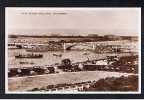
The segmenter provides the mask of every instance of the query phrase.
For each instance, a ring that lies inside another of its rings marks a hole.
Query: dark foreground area
[[[89,88],[84,87],[83,90],[80,91],[137,91],[138,89],[138,76],[131,75],[131,76],[126,77],[122,76],[118,78],[112,77],[107,78],[103,79],[101,79],[95,83],[91,84]]]

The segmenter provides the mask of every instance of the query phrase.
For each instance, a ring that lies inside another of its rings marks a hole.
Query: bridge
[[[62,47],[60,47],[64,50],[70,50],[76,47],[83,48],[81,49],[86,49],[95,50],[96,47],[100,45],[106,46],[107,45],[111,45],[115,48],[130,48],[130,46],[132,46],[130,42],[126,41],[122,40],[124,41],[109,41],[95,42],[81,42],[67,43],[62,43]],[[16,45],[14,46],[18,45],[22,46],[24,48],[29,48],[37,46],[49,46],[49,43],[45,44],[47,43],[44,44],[40,43],[8,43],[9,46],[13,46]],[[136,43],[134,43],[135,45],[133,46],[136,46]]]
[[[63,50],[70,50],[74,47],[79,46],[83,46],[90,49],[95,49],[95,43],[93,42],[94,43],[90,42],[86,42],[82,43],[83,42],[79,43],[62,43],[63,47],[62,46]],[[50,44],[46,44],[34,43],[36,44],[32,43],[8,43],[9,46],[17,46],[18,45],[24,47],[22,48],[27,48],[35,46],[47,46]]]
[[[79,46],[83,47],[83,49],[87,48],[85,49],[91,49],[95,50],[96,44],[95,42],[82,42],[84,43],[80,42],[78,43],[63,43],[63,50],[70,50],[75,47]]]
[[[66,50],[70,50],[75,47],[80,46],[81,46],[87,49],[96,50],[94,49],[98,46],[109,46],[107,45],[114,47],[112,48],[117,48],[115,49],[120,48],[137,48],[136,45],[137,47],[137,42],[135,43],[136,42],[131,42],[126,40],[122,40],[120,41],[107,41],[93,42],[85,42],[71,43],[63,43],[63,49]]]

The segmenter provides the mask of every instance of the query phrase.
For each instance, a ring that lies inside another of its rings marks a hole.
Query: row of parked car
[[[21,68],[13,68],[9,69],[8,76],[9,77],[10,77],[19,76],[17,77],[24,76],[35,75],[48,74],[55,73],[55,71],[54,67],[45,67],[35,66],[35,67]]]
[[[53,66],[44,67],[42,66],[38,66],[22,68],[13,68],[9,69],[8,76],[8,77],[21,76],[38,75],[44,74],[59,73],[55,68],[59,69],[64,72],[69,72],[86,71],[94,71],[98,70],[103,71],[112,71],[121,72],[134,73],[138,73],[138,56],[134,55],[135,56],[124,56],[117,59],[115,58],[117,57],[111,58],[113,57],[109,57],[106,59],[104,59],[99,60],[95,61],[89,61],[78,63],[73,64],[70,59],[63,59],[61,63],[62,64],[60,64]],[[105,60],[106,60],[107,63],[106,64],[101,62],[102,63],[98,63],[98,61],[102,61],[105,62]]]

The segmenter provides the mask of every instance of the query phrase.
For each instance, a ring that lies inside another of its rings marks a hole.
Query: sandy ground
[[[119,77],[123,75],[125,76],[130,75],[134,75],[136,74],[126,73],[113,72],[101,71],[87,71],[83,72],[65,72],[57,74],[38,75],[34,76],[20,77],[18,77],[8,78],[8,87],[9,91],[16,91],[14,92],[19,91],[25,91],[30,90],[37,87],[38,88],[40,88],[44,86],[51,85],[66,83],[75,83],[87,81],[94,80],[96,81],[102,78],[111,77]]]

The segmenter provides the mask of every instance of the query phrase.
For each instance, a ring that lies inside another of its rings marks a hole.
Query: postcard
[[[5,45],[5,65],[6,63],[5,72],[5,83],[6,93],[30,93],[35,94],[39,93],[46,94],[92,94],[90,93],[99,94],[103,94],[107,93],[112,94],[117,94],[141,93],[141,9],[133,7],[134,8],[71,8],[29,7],[6,7],[6,19],[5,17],[6,24],[5,28],[6,32],[5,39],[6,40]]]

